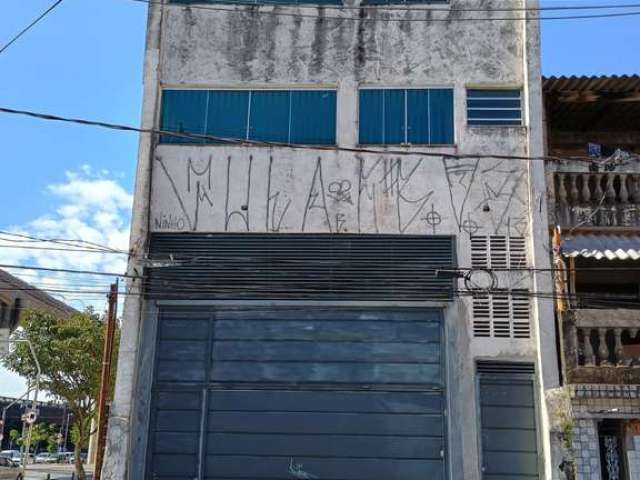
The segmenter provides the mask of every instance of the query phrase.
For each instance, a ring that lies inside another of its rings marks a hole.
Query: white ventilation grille
[[[526,339],[531,337],[530,316],[530,298],[529,291],[525,289],[520,289],[508,291],[490,293],[478,292],[473,294],[473,329],[475,337],[500,338],[515,338]]]
[[[471,236],[471,258],[472,268],[492,269],[504,271],[510,269],[525,269],[527,265],[526,238],[519,236]]]

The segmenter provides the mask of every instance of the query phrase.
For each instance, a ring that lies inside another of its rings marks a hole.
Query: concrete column
[[[139,352],[139,335],[142,325],[142,313],[141,281],[137,279],[129,279],[126,290],[128,294],[125,298],[115,391],[108,424],[107,439],[102,475],[103,480],[123,480],[128,477],[133,412],[132,411],[137,373],[136,369]],[[140,138],[130,241],[130,258],[127,272],[131,275],[142,275],[144,271],[144,260],[146,256],[149,225],[149,205],[151,182],[151,170],[153,150],[153,135],[141,133]],[[163,5],[158,3],[149,5],[148,26],[145,55],[144,74],[144,91],[141,126],[145,129],[154,128],[156,124],[159,81],[158,76],[160,53],[160,39]],[[139,462],[145,461],[139,458],[133,460]]]
[[[339,146],[346,147],[355,147],[358,142],[358,83],[352,80],[348,79],[339,81],[338,85],[337,100],[337,142]]]
[[[538,382],[541,387],[540,410],[540,438],[542,458],[543,478],[551,479],[558,474],[558,466],[551,464],[551,448],[549,422],[545,392],[559,386],[559,379],[556,346],[554,307],[552,300],[535,297],[532,299],[534,335],[537,349]],[[531,254],[531,265],[536,269],[543,269],[534,272],[532,286],[534,292],[548,293],[553,291],[552,276],[548,270],[551,266],[544,161],[528,161],[530,220],[529,250]],[[528,154],[533,157],[541,156],[545,154],[541,73],[540,34],[539,21],[534,20],[539,14],[534,10],[527,12],[526,17],[530,19],[524,22],[524,52],[523,56],[525,77],[524,87],[525,113],[526,123],[529,129]],[[523,6],[532,9],[539,7],[539,0],[523,0]]]

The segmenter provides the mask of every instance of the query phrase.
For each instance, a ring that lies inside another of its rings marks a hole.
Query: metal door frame
[[[131,448],[128,454],[130,458],[128,476],[130,480],[144,479],[148,469],[148,463],[151,457],[148,453],[152,421],[151,414],[153,377],[155,372],[158,337],[158,328],[159,312],[161,307],[208,307],[213,311],[219,307],[270,307],[274,309],[301,306],[329,308],[338,307],[356,309],[381,308],[390,310],[399,309],[407,309],[437,312],[440,321],[441,345],[441,375],[444,392],[443,419],[444,437],[444,476],[449,479],[453,478],[449,452],[453,440],[451,422],[451,402],[449,384],[449,334],[445,311],[453,305],[449,302],[438,302],[428,301],[424,302],[354,301],[342,301],[238,300],[145,300],[142,312],[142,332],[139,337],[138,352],[138,364],[135,387],[135,401],[132,407]],[[200,478],[204,472],[200,469],[198,473]]]

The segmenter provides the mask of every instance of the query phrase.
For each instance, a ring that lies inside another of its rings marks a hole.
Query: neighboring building
[[[544,149],[538,24],[534,10],[500,11],[504,8],[537,7],[536,0],[460,0],[407,3],[399,11],[349,0],[344,5],[325,0],[309,5],[233,5],[187,0],[149,3],[142,128],[277,144],[236,144],[203,137],[141,135],[132,227],[130,274],[145,276],[129,283],[103,479],[304,478],[370,480],[551,478],[559,475],[558,465],[552,465],[546,392],[558,386],[553,306],[547,295],[551,290],[543,153]]]
[[[549,154],[565,157],[584,157],[580,160],[549,163],[547,168],[550,228],[558,228],[560,242],[556,242],[556,265],[560,270],[558,283],[561,299],[558,303],[562,377],[571,397],[573,424],[573,451],[579,480],[640,480],[640,315],[640,156],[640,76],[548,78],[544,82],[548,144]]]
[[[36,405],[38,412],[38,418],[37,423],[44,423],[48,425],[56,425],[58,430],[62,435],[63,440],[60,446],[60,450],[66,451],[69,449],[70,437],[68,433],[68,425],[73,422],[73,415],[67,409],[64,403],[52,401],[39,401]],[[4,430],[4,435],[0,442],[0,450],[19,449],[21,448],[13,444],[8,433],[14,429],[22,432],[23,427],[23,423],[21,418],[25,410],[32,407],[32,400],[18,399],[8,397],[0,396],[0,413],[7,406],[6,419]],[[64,438],[69,442],[65,445]]]
[[[0,328],[7,332],[14,330],[19,324],[21,313],[26,310],[36,310],[50,312],[65,317],[78,313],[76,310],[41,290],[23,281],[4,270],[0,270]],[[0,449],[9,448],[10,442],[8,434],[12,428],[22,429],[22,423],[20,419],[26,405],[31,405],[31,400],[22,400],[17,403],[7,410],[6,423],[4,427],[4,438],[0,440]],[[37,402],[41,408],[39,420],[49,423],[57,423],[58,411],[62,412],[63,406],[51,402]],[[12,403],[14,399],[0,396],[0,415],[4,407]],[[3,387],[0,382],[0,395]],[[63,417],[61,412],[59,418]]]
[[[18,324],[21,312],[30,309],[48,311],[64,316],[68,316],[78,312],[76,310],[41,290],[23,281],[4,270],[0,270],[0,328],[10,328],[12,331]]]

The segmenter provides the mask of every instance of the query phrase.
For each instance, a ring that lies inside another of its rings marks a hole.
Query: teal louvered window
[[[306,4],[311,5],[342,5],[342,0],[170,0],[169,3],[176,4],[194,4],[198,3],[203,4],[223,4],[246,5],[287,5],[291,4],[296,5],[302,5]],[[427,1],[427,3],[433,3],[428,1]]]
[[[517,89],[469,89],[467,92],[467,123],[471,126],[520,126],[523,124],[522,117],[522,107],[521,90]]]
[[[366,88],[359,91],[359,143],[364,145],[387,144],[412,144],[449,145],[454,143],[453,90],[436,88],[430,89],[380,89]]]
[[[327,90],[163,90],[162,100],[161,129],[166,131],[218,137],[222,140],[177,137],[163,134],[160,139],[161,143],[178,144],[209,144],[224,143],[224,139],[230,139],[299,144],[332,145],[336,143],[336,91]]]
[[[386,5],[405,4],[409,5],[426,4],[442,4],[446,5],[450,3],[450,0],[362,0],[361,5]]]

